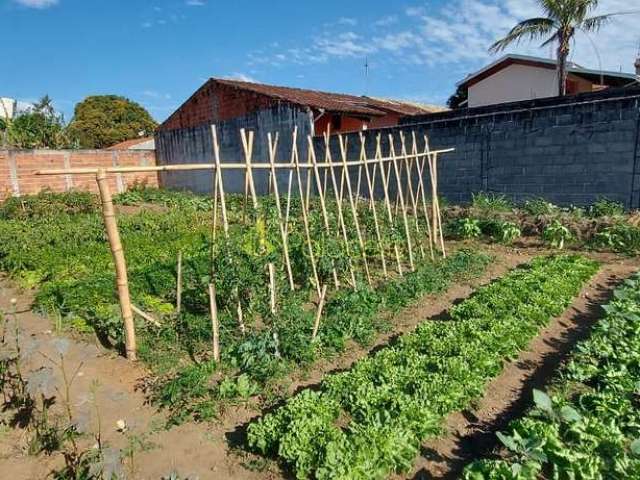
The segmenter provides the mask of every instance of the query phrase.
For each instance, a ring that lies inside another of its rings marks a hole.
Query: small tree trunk
[[[568,39],[563,35],[561,35],[557,53],[558,69],[558,96],[566,96],[567,92],[567,60],[569,53],[569,46]]]

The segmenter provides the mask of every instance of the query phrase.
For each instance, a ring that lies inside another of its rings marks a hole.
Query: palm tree
[[[576,31],[588,32],[596,32],[616,14],[607,14],[595,16],[589,16],[593,10],[597,8],[599,0],[537,0],[545,15],[544,17],[531,18],[518,23],[506,36],[492,45],[489,50],[492,53],[503,51],[511,44],[518,43],[524,39],[532,41],[544,40],[541,47],[557,42],[558,93],[562,96],[566,95],[567,61],[570,52],[571,42],[575,35]]]

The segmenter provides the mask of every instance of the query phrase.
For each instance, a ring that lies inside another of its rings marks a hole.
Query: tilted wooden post
[[[220,362],[219,330],[218,314],[217,307],[216,292],[214,284],[209,284],[209,289],[210,311],[212,326],[213,357],[216,362]]]
[[[116,281],[121,310],[125,329],[125,343],[126,357],[131,361],[137,361],[137,353],[135,327],[132,307],[128,283],[128,278],[125,257],[117,225],[114,206],[105,170],[102,169],[97,172],[96,178],[101,199],[103,217],[107,235],[115,266],[116,272]]]

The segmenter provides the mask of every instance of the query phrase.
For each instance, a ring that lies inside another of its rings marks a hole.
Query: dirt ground
[[[123,449],[130,443],[143,444],[126,463],[127,479],[159,480],[175,472],[183,479],[279,479],[287,477],[274,463],[268,463],[259,470],[243,466],[251,459],[231,446],[237,441],[240,427],[261,413],[253,404],[229,408],[219,421],[201,425],[192,423],[168,430],[163,429],[163,415],[146,403],[144,395],[135,387],[147,374],[142,365],[133,365],[97,344],[70,338],[64,360],[69,370],[81,369],[71,391],[74,412],[80,415],[86,410],[93,409],[92,420],[94,427],[97,423],[94,404],[89,397],[94,381],[100,382],[95,390],[103,440],[111,447]],[[446,434],[424,446],[423,453],[408,478],[453,478],[469,459],[494,447],[492,433],[503,426],[527,406],[532,389],[544,385],[578,339],[584,337],[599,314],[598,304],[607,298],[613,285],[640,267],[640,261],[609,255],[596,255],[604,267],[562,317],[553,321],[517,360],[507,365],[502,375],[490,383],[486,396],[472,411],[452,415],[447,419]],[[479,279],[454,285],[443,295],[426,297],[413,306],[393,316],[393,332],[382,336],[370,350],[385,344],[393,337],[413,329],[420,322],[443,313],[454,303],[466,297],[479,285],[487,283],[543,251],[532,244],[516,248],[482,245],[484,249],[495,255],[495,260]],[[32,293],[16,291],[7,280],[0,280],[0,310],[10,311],[12,298],[17,298],[17,317],[23,333],[24,349],[32,351],[28,362],[31,369],[49,365],[60,347],[52,321],[31,312]],[[34,480],[47,478],[51,471],[62,464],[61,455],[31,456],[27,454],[25,432],[16,429],[0,431],[0,477],[15,480]],[[316,383],[328,372],[349,368],[353,362],[370,352],[354,345],[344,356],[318,363],[310,373],[292,377],[291,392]],[[125,433],[119,432],[115,424],[123,419],[128,427]]]

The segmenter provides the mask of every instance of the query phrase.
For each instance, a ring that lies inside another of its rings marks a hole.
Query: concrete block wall
[[[454,153],[443,155],[440,162],[440,187],[442,195],[454,203],[469,201],[474,192],[485,191],[505,194],[518,202],[534,197],[541,197],[561,205],[587,205],[603,197],[622,202],[629,207],[640,208],[639,156],[640,136],[640,89],[581,95],[563,99],[549,99],[432,115],[401,127],[405,132],[416,131],[420,134],[428,134],[432,148],[456,148]]]
[[[37,170],[93,167],[132,166],[155,166],[155,151],[66,150],[0,150],[0,201],[10,196],[18,196],[38,193],[44,190],[59,192],[79,190],[97,193],[96,177],[89,175],[36,176]],[[142,183],[152,186],[158,186],[158,178],[156,173],[128,173],[110,176],[110,184],[113,194],[123,192],[130,186],[136,183]]]
[[[307,154],[307,136],[311,134],[312,124],[311,113],[305,109],[285,104],[281,104],[234,119],[220,122],[216,125],[220,147],[220,158],[223,163],[245,163],[240,133],[241,128],[254,132],[253,163],[265,163],[269,161],[268,144],[268,133],[279,134],[277,158],[279,162],[289,162],[292,148],[292,135],[295,127],[298,127],[298,145],[301,161],[305,163]],[[157,132],[155,138],[158,165],[166,165],[192,163],[215,163],[214,157],[211,127],[208,123],[199,126],[177,129],[164,129]],[[203,170],[184,172],[160,172],[160,183],[167,188],[186,190],[208,194],[212,192],[213,184],[213,173]],[[228,171],[224,172],[225,193],[244,193],[244,171]],[[258,195],[268,191],[268,171],[254,171],[254,181]],[[284,184],[284,177],[289,175],[283,171],[278,173],[280,184]]]

